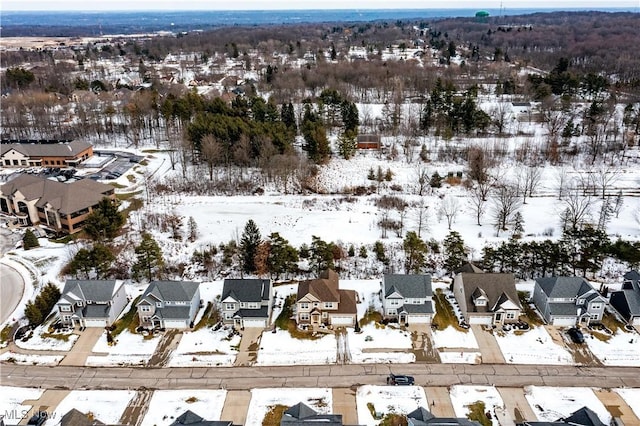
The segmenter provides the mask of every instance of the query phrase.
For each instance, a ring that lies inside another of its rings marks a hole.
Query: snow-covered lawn
[[[32,414],[30,411],[33,407],[30,405],[24,405],[23,402],[27,400],[36,400],[40,398],[45,391],[42,389],[5,386],[0,386],[0,406],[2,410],[0,414],[4,414],[5,418],[5,423],[10,424],[18,424],[20,420],[27,417]]]
[[[526,331],[518,330],[500,331],[494,331],[494,335],[507,363],[522,364],[554,364],[571,365],[575,363],[571,354],[568,350],[554,342],[544,327],[540,326],[536,326]]]
[[[126,408],[135,395],[135,391],[117,390],[77,390],[71,392],[55,407],[54,414],[50,419],[46,421],[45,426],[54,426],[59,424],[61,417],[69,411],[74,408],[85,414],[91,413],[94,418],[106,424],[118,424],[120,419]]]
[[[251,400],[247,412],[245,426],[261,426],[265,416],[272,406],[279,405],[284,405],[290,407],[300,402],[302,402],[321,414],[327,414],[332,413],[333,402],[332,397],[332,390],[328,388],[264,388],[264,389],[251,389]]]
[[[339,285],[340,289],[355,290],[357,293],[360,301],[357,305],[357,318],[362,319],[369,308],[373,308],[374,310],[381,311],[382,307],[382,302],[379,293],[381,288],[380,279],[366,280],[359,280],[341,279]]]
[[[348,329],[348,344],[351,355],[351,361],[354,363],[383,363],[387,362],[396,363],[409,363],[415,361],[415,355],[410,352],[412,346],[411,333],[390,327],[374,324],[368,324],[362,328],[361,333],[357,333],[351,328]],[[394,351],[385,351],[391,349]]]
[[[219,420],[222,412],[227,392],[224,390],[159,390],[154,392],[149,403],[149,408],[142,422],[142,426],[164,426],[169,425],[175,421],[175,418],[189,410],[200,416],[206,420]]]
[[[610,336],[608,340],[602,341],[597,338],[595,334],[604,335],[598,332],[585,332],[585,341],[593,354],[606,365],[619,366],[640,366],[640,336],[636,333],[626,332],[619,328],[614,335]]]
[[[466,418],[470,411],[469,406],[479,401],[485,403],[485,412],[490,412],[493,425],[499,426],[499,422],[495,415],[496,408],[500,409],[504,409],[504,403],[499,393],[495,387],[489,386],[456,385],[450,388],[450,396],[454,411],[457,417]]]
[[[630,407],[636,417],[640,418],[640,388],[621,388],[617,389],[614,389]]]
[[[273,325],[280,314],[284,305],[285,300],[288,296],[293,294],[297,294],[298,283],[292,284],[286,284],[282,285],[274,286],[274,300],[271,319],[271,324]]]
[[[10,360],[16,364],[27,365],[47,365],[49,366],[58,365],[60,361],[64,358],[64,355],[48,355],[28,354],[24,354],[8,351],[0,354],[0,361],[5,361]]]
[[[32,337],[25,341],[19,339],[15,341],[17,346],[23,349],[34,350],[69,351],[79,336],[76,334],[63,334],[68,337],[65,340],[53,337],[43,337],[43,334],[48,334],[48,323],[37,327],[33,331]],[[63,336],[62,332],[59,336]]]
[[[438,348],[440,358],[442,363],[460,363],[471,364],[478,363],[481,358],[479,347],[472,330],[468,328],[466,332],[460,331],[451,326],[441,330],[434,330],[432,333],[435,348]],[[466,349],[477,349],[474,351],[469,351]]]
[[[585,406],[594,411],[603,423],[609,424],[611,416],[602,403],[590,388],[580,387],[550,387],[528,386],[525,389],[525,396],[537,417],[541,421],[554,421],[562,417],[570,416],[572,413]]]
[[[226,326],[216,331],[212,328],[203,328],[199,330],[191,332],[187,331],[182,336],[177,348],[172,352],[167,366],[173,367],[199,366],[228,366],[233,365],[237,354],[237,346],[239,345],[241,337],[239,335],[230,333],[232,327]]]
[[[257,355],[257,365],[284,365],[307,364],[320,364],[335,363],[337,358],[337,344],[335,336],[332,333],[314,340],[308,339],[297,339],[292,337],[288,331],[277,329],[277,333],[267,332],[263,332],[260,341],[260,348]]]
[[[428,409],[428,404],[424,389],[420,386],[381,386],[365,385],[359,387],[356,394],[356,402],[358,418],[358,423],[367,426],[379,424],[381,418],[388,413],[407,414],[421,406]],[[372,405],[374,411],[382,417],[375,419],[372,415],[370,410],[368,404]]]
[[[140,334],[134,334],[125,329],[116,338],[116,344],[110,346],[107,342],[105,331],[93,348],[93,353],[104,353],[107,355],[97,355],[87,357],[86,366],[93,366],[137,365],[143,364],[149,360],[154,353],[161,337],[146,338]]]

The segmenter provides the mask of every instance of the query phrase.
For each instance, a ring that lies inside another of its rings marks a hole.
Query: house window
[[[389,301],[389,305],[392,306],[399,306],[399,300],[395,299],[390,299]]]
[[[599,314],[590,314],[590,320],[599,320],[600,318],[599,319]]]
[[[142,316],[142,322],[144,323],[148,323],[149,321],[149,317],[147,316]]]
[[[581,305],[585,303],[584,302],[585,300],[581,298],[582,299],[578,299],[577,304]]]
[[[602,308],[602,304],[598,303],[593,303],[595,304],[591,304],[591,309],[596,310],[600,310]]]
[[[91,304],[94,302],[91,300],[87,300],[86,302],[87,304]]]
[[[232,313],[227,312],[227,313],[224,314],[224,319],[227,320],[231,320],[232,318]]]
[[[478,306],[486,306],[486,300],[484,299],[476,299],[474,302],[475,305]]]
[[[64,305],[60,306],[60,311],[63,312],[69,312],[71,311],[71,307],[67,305]]]
[[[77,304],[77,306],[82,306],[82,301],[78,301]]]
[[[248,309],[258,309],[260,308],[260,304],[256,302],[252,302],[247,304]]]
[[[162,303],[160,302],[156,302],[156,307],[160,308],[162,307]]]
[[[318,307],[319,305],[319,303],[318,302],[314,302],[313,305],[314,307]]]
[[[397,315],[397,310],[395,309],[388,309],[387,311],[387,315]]]
[[[71,315],[65,315],[62,317],[62,321],[66,322],[70,322],[71,320]]]
[[[322,318],[325,318],[325,320],[328,316],[327,312],[322,312]]]
[[[299,304],[300,309],[309,309],[309,304],[305,302],[303,302]]]
[[[301,321],[308,321],[309,319],[309,314],[307,313],[301,313],[299,317]]]
[[[149,312],[151,311],[151,307],[149,306],[144,305],[139,308],[141,308],[141,312]]]
[[[245,302],[241,302],[240,304],[240,308],[245,308],[246,306]]]
[[[333,308],[333,302],[325,302],[324,305],[325,308]]]
[[[516,316],[515,312],[511,311],[510,311],[506,313],[506,318],[509,319],[515,319],[516,317]]]
[[[224,306],[224,310],[235,310],[235,303],[225,303]]]

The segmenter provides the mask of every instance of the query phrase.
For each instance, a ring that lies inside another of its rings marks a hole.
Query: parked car
[[[28,425],[37,426],[41,426],[45,423],[48,418],[48,413],[45,411],[38,411],[30,418],[27,424]]]
[[[413,376],[401,375],[390,374],[387,378],[387,385],[403,386],[414,385],[415,380]]]
[[[568,335],[574,343],[579,344],[583,344],[585,341],[583,333],[577,328],[576,327],[572,327],[567,330]]]

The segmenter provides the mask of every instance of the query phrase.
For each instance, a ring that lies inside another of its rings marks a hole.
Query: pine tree
[[[388,264],[388,259],[385,252],[385,248],[382,242],[377,240],[374,244],[374,246],[373,250],[376,256],[376,260],[383,263],[384,265]]]
[[[124,224],[126,220],[125,216],[118,210],[120,204],[115,200],[105,197],[98,204],[98,205],[86,219],[83,229],[86,234],[94,240],[100,240],[111,239],[115,237],[120,229]]]
[[[164,261],[162,252],[158,244],[149,233],[142,233],[142,240],[139,245],[135,247],[134,252],[135,252],[137,261],[132,267],[132,272],[134,279],[146,278],[149,282],[152,280],[154,276],[160,272],[164,265]]]
[[[194,242],[197,238],[198,236],[197,223],[194,218],[190,215],[188,222],[188,239],[190,242]]]
[[[26,250],[40,246],[38,239],[34,233],[29,229],[27,229],[23,237],[23,248]]]
[[[355,153],[357,149],[357,143],[355,135],[350,132],[344,132],[339,136],[338,141],[338,149],[339,153],[344,159],[348,159],[352,158]]]
[[[243,272],[250,274],[256,272],[255,258],[261,239],[260,232],[255,222],[251,219],[246,224],[240,242],[240,254]]]
[[[521,213],[519,211],[514,215],[513,224],[513,237],[517,239],[521,238],[524,232],[524,220]]]
[[[334,245],[326,242],[316,236],[312,236],[312,243],[310,249],[310,263],[318,275],[319,273],[326,269],[334,269]]]
[[[367,250],[365,246],[361,246],[359,252],[359,257],[364,259],[368,257],[368,255]]]
[[[467,254],[464,246],[464,242],[460,234],[456,231],[451,231],[445,239],[443,245],[446,258],[444,266],[448,272],[452,272],[459,268],[463,264],[467,257]]]
[[[271,274],[277,279],[279,279],[280,275],[297,271],[297,263],[299,259],[298,252],[295,248],[290,245],[288,241],[280,236],[279,233],[273,233],[269,235],[270,251],[267,259],[268,267]]]
[[[405,255],[405,273],[420,273],[425,263],[425,256],[428,250],[427,246],[414,231],[411,231],[406,234],[403,244]]]

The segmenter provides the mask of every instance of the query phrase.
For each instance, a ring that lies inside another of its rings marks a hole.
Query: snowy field
[[[237,354],[237,348],[240,343],[241,337],[236,334],[230,334],[231,330],[231,326],[225,326],[216,331],[211,328],[205,328],[195,331],[187,331],[183,333],[180,341],[176,349],[171,353],[168,365],[170,367],[183,367],[228,366],[233,365]]]
[[[407,414],[421,406],[428,409],[427,397],[423,388],[419,386],[381,386],[365,385],[358,388],[356,395],[356,404],[359,424],[370,426],[379,424],[381,419],[385,415],[390,413],[403,414]],[[378,419],[374,418],[369,409],[368,404],[372,404],[376,413],[380,415]]]
[[[360,303],[357,304],[357,318],[362,319],[366,312],[371,308],[377,311],[382,311],[382,302],[380,297],[381,283],[382,275],[379,279],[364,280],[354,279],[340,279],[339,285],[340,289],[353,290],[357,292]]]
[[[337,358],[337,342],[334,335],[330,334],[314,340],[308,339],[297,339],[292,337],[288,331],[277,329],[277,333],[267,332],[263,332],[260,342],[260,348],[258,352],[256,365],[306,365],[335,363]]]
[[[590,388],[572,387],[549,387],[529,386],[525,388],[525,396],[532,408],[534,412],[540,421],[555,421],[562,417],[566,417],[584,406],[586,406],[596,413],[602,422],[608,425],[612,417],[601,402]]]
[[[116,344],[110,346],[107,342],[105,331],[94,346],[92,352],[106,355],[95,355],[87,357],[86,366],[108,366],[131,365],[138,365],[146,363],[153,355],[160,340],[159,335],[152,338],[146,338],[140,334],[133,334],[126,329],[116,337]]]
[[[504,409],[504,403],[497,389],[491,386],[481,386],[457,385],[450,388],[450,396],[456,417],[466,418],[469,411],[469,406],[481,400],[485,405],[485,412],[490,412],[492,416],[492,425],[499,426],[499,422],[495,415],[496,409],[500,410]]]
[[[37,327],[33,330],[33,334],[31,338],[25,342],[19,339],[15,341],[15,345],[23,349],[33,350],[62,351],[69,351],[79,336],[76,334],[67,334],[67,340],[60,339],[53,337],[43,337],[43,334],[47,334],[49,323]]]
[[[638,417],[640,420],[640,388],[620,388],[615,390],[629,406],[637,418]]]
[[[45,422],[45,426],[55,426],[59,424],[60,418],[62,416],[72,409],[76,409],[83,413],[92,415],[92,417],[106,424],[118,424],[120,419],[126,408],[135,395],[135,391],[117,390],[74,390],[69,393],[58,405],[55,409],[54,416]]]
[[[46,365],[51,366],[58,365],[60,361],[64,358],[64,355],[49,355],[29,354],[25,354],[8,351],[0,354],[0,361],[7,361],[12,362],[16,364],[27,365]]]
[[[555,343],[544,327],[540,326],[536,326],[525,332],[519,330],[499,331],[493,333],[507,363],[522,364],[539,364],[574,365],[573,357],[567,349]]]
[[[607,341],[602,341],[593,335],[599,332],[589,332],[585,333],[585,341],[591,351],[604,365],[619,366],[640,366],[640,336],[636,333],[626,332],[619,328],[616,333],[610,337]]]
[[[26,405],[22,402],[29,400],[38,400],[45,391],[42,389],[7,386],[0,386],[0,406],[2,411],[0,413],[5,415],[6,424],[17,424],[22,418],[27,418],[33,414],[29,411],[33,408],[32,405]]]
[[[261,426],[265,416],[272,406],[279,405],[284,405],[290,407],[300,402],[304,403],[319,413],[324,414],[332,413],[333,402],[332,395],[332,390],[328,388],[267,388],[263,389],[251,389],[251,400],[247,412],[245,426]]]
[[[149,403],[149,407],[143,420],[140,426],[167,426],[173,423],[178,416],[189,410],[193,412],[206,420],[220,420],[220,419],[226,396],[226,390],[156,390],[153,394]]]
[[[361,333],[357,333],[351,328],[347,329],[348,333],[348,346],[350,351],[352,363],[408,363],[415,362],[415,355],[409,351],[412,349],[411,333],[387,326],[383,326],[375,324],[368,324],[362,328]]]
[[[434,347],[438,349],[439,355],[442,363],[451,363],[474,364],[479,363],[481,359],[481,355],[478,344],[472,330],[468,328],[466,332],[460,331],[451,326],[449,326],[443,330],[435,330],[432,332]]]

